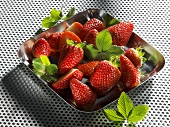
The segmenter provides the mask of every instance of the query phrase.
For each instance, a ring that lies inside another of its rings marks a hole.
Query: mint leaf
[[[42,20],[42,26],[45,28],[50,28],[54,26],[57,22],[57,21],[52,18],[50,16],[45,18]]]
[[[73,6],[69,11],[67,15],[61,19],[63,20],[67,20],[68,19],[74,15],[75,15],[75,8]]]
[[[124,121],[125,119],[124,118],[118,111],[110,109],[105,109],[103,110],[105,115],[108,120],[113,121]]]
[[[105,28],[106,28],[113,25],[118,24],[120,21],[118,19],[114,18],[110,15],[109,14],[105,14],[102,18],[103,22],[104,22]]]
[[[45,66],[49,66],[51,64],[48,57],[45,55],[41,55],[40,57],[41,61]]]
[[[105,59],[107,60],[111,60],[109,59],[114,56],[114,57],[118,56],[116,57],[120,57],[121,54],[124,54],[124,50],[122,50],[122,48],[118,46],[112,45],[111,45],[109,49],[106,51],[105,52],[107,55]]]
[[[122,93],[119,98],[117,107],[119,112],[125,117],[123,118],[126,118],[127,119],[130,112],[133,108],[133,103],[129,97],[127,96],[125,92],[122,92]]]
[[[112,26],[116,24],[120,23],[120,20],[119,20],[115,18],[113,19],[109,22],[109,26]]]
[[[108,30],[104,30],[100,32],[99,32],[97,36],[96,37],[96,42],[97,48],[100,49],[98,50],[102,52],[108,50],[110,47],[112,43],[112,38],[110,32],[106,31]]]
[[[138,105],[140,106],[135,106],[132,111],[132,112],[128,118],[128,120],[127,118],[128,122],[137,122],[143,119],[147,113],[149,109],[149,106],[145,105]]]
[[[57,21],[61,19],[61,11],[54,9],[52,9],[50,13],[51,15],[50,16],[53,20],[57,22]]]
[[[58,68],[55,64],[51,64],[48,66],[46,66],[46,73],[49,75],[54,75],[56,72],[57,74]]]
[[[37,70],[45,70],[45,67],[42,63],[40,59],[41,58],[35,58],[32,62],[33,67]]]
[[[83,48],[86,56],[90,59],[93,60],[97,58],[99,52],[97,48],[96,50],[96,47],[92,44],[88,44],[90,45],[87,45]]]

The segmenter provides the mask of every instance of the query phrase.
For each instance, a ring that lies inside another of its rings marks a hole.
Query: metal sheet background
[[[52,92],[19,60],[17,54],[18,47],[26,40],[33,36],[36,31],[41,27],[41,20],[50,13],[51,8],[55,8],[60,9],[62,5],[62,0],[54,1],[42,0],[31,0],[27,1],[21,0],[7,0],[3,1],[0,1],[0,80],[1,78],[0,87],[0,127],[22,127],[26,126],[33,127],[50,127],[54,126],[59,127],[112,127],[122,125],[117,123],[109,123],[103,114],[101,110],[90,114],[86,114],[78,112],[69,106]],[[66,3],[64,13],[65,15],[69,8],[75,6],[78,12],[90,8],[96,8],[103,9],[118,18],[122,21],[129,20],[133,22],[135,26],[134,32],[135,32],[145,40],[160,51],[164,56],[166,61],[165,66],[160,72],[144,84],[128,94],[134,102],[134,105],[143,104],[148,104],[150,108],[148,115],[143,121],[137,123],[136,126],[141,127],[166,127],[170,126],[170,70],[170,29],[170,2],[167,0],[136,0],[130,1],[126,0],[122,1],[118,1],[110,0],[104,1],[76,0],[68,0],[67,5]],[[107,106],[107,108],[116,108],[117,101]],[[122,126],[126,126],[125,122]]]

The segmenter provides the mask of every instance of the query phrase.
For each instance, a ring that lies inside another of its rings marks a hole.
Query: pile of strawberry
[[[123,48],[128,42],[131,36],[134,27],[132,23],[128,21],[126,22],[121,22],[106,28],[104,24],[100,19],[92,18],[83,25],[78,22],[74,22],[69,28],[62,32],[56,32],[52,34],[46,38],[41,38],[35,42],[33,46],[32,51],[34,57],[38,58],[42,55],[45,55],[49,57],[54,56],[58,60],[57,64],[58,68],[58,72],[56,74],[57,80],[51,84],[54,89],[71,89],[74,100],[77,106],[81,108],[87,107],[93,105],[96,101],[96,99],[105,95],[111,90],[114,86],[119,84],[120,86],[128,88],[132,88],[140,84],[140,74],[139,69],[142,65],[142,60],[143,54],[140,48],[137,50],[133,48],[130,48],[126,50]],[[117,52],[112,49],[117,48],[124,51],[117,55],[112,56],[112,52]],[[90,53],[91,59],[88,52],[85,52],[85,49],[92,49]],[[83,83],[82,80],[83,78],[87,79],[87,83]],[[110,42],[105,44],[101,42],[102,38],[106,42]],[[105,53],[109,53],[109,58],[106,56],[105,58]],[[105,39],[105,35],[111,37],[110,39],[106,38]],[[99,58],[98,54],[101,54]]]

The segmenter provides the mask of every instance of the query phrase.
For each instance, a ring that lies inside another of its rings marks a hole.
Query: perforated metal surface
[[[121,125],[117,123],[109,123],[101,111],[89,114],[80,113],[69,106],[52,92],[33,74],[30,71],[18,58],[17,53],[18,47],[26,40],[33,36],[36,31],[40,28],[43,17],[47,16],[52,7],[53,8],[61,9],[62,1],[34,0],[25,2],[24,0],[22,1],[14,0],[9,1],[0,1],[0,79],[2,80],[0,84],[0,123],[1,127],[16,127],[20,126],[45,127],[49,126],[64,127],[86,127],[90,126],[97,127],[99,126],[104,127],[112,127]],[[136,126],[151,127],[166,127],[170,126],[170,88],[169,84],[170,70],[169,68],[170,64],[170,39],[169,35],[170,21],[169,12],[170,4],[168,0],[164,1],[155,0],[121,1],[114,1],[108,0],[107,2],[84,0],[79,0],[70,1],[68,0],[64,12],[65,15],[69,8],[75,6],[78,12],[91,8],[99,8],[105,10],[116,17],[123,21],[128,20],[132,21],[135,25],[134,31],[145,40],[160,51],[164,56],[166,61],[165,66],[161,72],[154,76],[144,84],[128,94],[133,101],[134,105],[143,104],[148,104],[150,108],[148,115],[144,120],[136,124]],[[106,108],[116,108],[116,101]],[[126,123],[122,125],[126,126]]]

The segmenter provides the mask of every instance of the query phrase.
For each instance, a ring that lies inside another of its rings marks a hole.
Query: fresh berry
[[[43,38],[41,38],[37,40],[34,44],[32,48],[32,52],[33,56],[38,58],[42,55],[44,55],[49,56],[51,51],[51,49],[49,43]]]
[[[96,94],[85,84],[74,78],[73,79],[72,78],[70,82],[70,86],[72,93],[72,94],[77,106],[81,108],[88,107],[94,104],[96,100]]]
[[[57,80],[58,81],[52,84],[52,86],[56,89],[64,89],[69,87],[69,81],[73,78],[75,78],[79,80],[82,80],[83,77],[83,73],[77,69],[71,69],[71,70]]]
[[[112,64],[112,63],[106,60],[102,61],[96,66],[96,67],[93,73],[90,78],[90,82],[93,87],[98,95],[102,96],[104,95],[116,85],[120,78],[121,74],[118,68],[113,65]]]
[[[84,54],[84,53],[83,49],[75,45],[71,46],[73,45],[65,45],[62,49],[59,59],[58,66],[59,70],[58,74],[59,72],[59,75],[61,75],[67,72],[73,68],[80,63],[83,58]],[[81,44],[83,44],[82,42]]]
[[[83,76],[88,78],[89,77],[90,77],[92,73],[93,73],[95,68],[100,62],[101,61],[91,61],[91,62],[80,64],[77,66],[77,70],[78,68],[82,73],[83,71]]]
[[[88,44],[92,44],[96,46],[96,37],[98,33],[99,32],[95,29],[90,30],[89,32],[84,39],[84,41],[88,42],[86,43]]]
[[[120,46],[125,46],[128,42],[130,38],[134,27],[132,23],[128,21],[126,22],[121,22],[118,24],[108,27],[107,30],[111,33],[112,39],[112,44]]]
[[[132,88],[139,85],[140,83],[140,75],[139,71],[127,57],[123,55],[121,55],[120,58],[120,66],[121,76],[120,80],[124,86],[128,88]]]
[[[49,35],[47,39],[47,43],[48,42],[50,46],[52,51],[54,50],[55,52],[55,50],[59,50],[59,47],[60,37],[62,33],[63,32],[56,32],[54,33]]]
[[[81,33],[80,33],[83,27],[83,25],[82,24],[78,22],[74,22],[67,30],[72,32],[78,36],[80,36]]]
[[[70,31],[65,31],[65,33],[64,31],[60,37],[59,49],[61,52],[62,47],[63,47],[67,44],[66,40],[68,39],[78,43],[82,42],[81,41],[81,40],[77,35]]]
[[[89,32],[90,30],[95,29],[99,32],[103,30],[104,28],[104,23],[98,19],[94,18],[91,19],[85,23],[81,32],[81,36],[80,36],[83,41],[85,37]]]
[[[130,48],[127,50],[126,50],[124,55],[133,63],[135,67],[139,68],[143,65],[141,64],[147,60],[145,59],[147,58],[143,57],[145,53],[143,52],[142,51],[141,47],[137,47],[136,49],[132,48]]]

